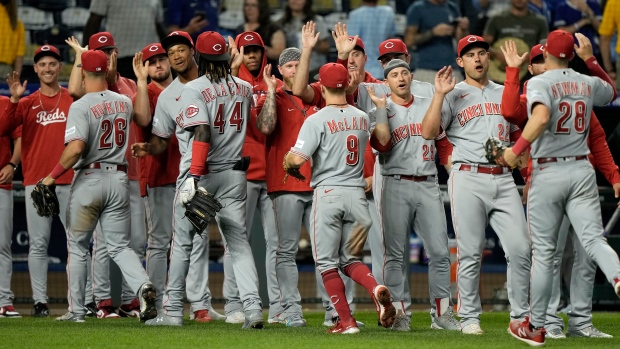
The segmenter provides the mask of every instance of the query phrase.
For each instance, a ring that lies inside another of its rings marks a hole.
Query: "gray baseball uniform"
[[[225,83],[213,83],[203,76],[186,84],[180,98],[182,109],[177,118],[177,124],[193,135],[193,127],[200,125],[212,125],[209,154],[207,161],[208,173],[201,183],[207,191],[214,194],[224,206],[216,217],[226,248],[230,251],[235,276],[246,315],[250,312],[263,309],[258,292],[258,278],[247,236],[246,225],[246,203],[247,191],[245,171],[232,169],[241,159],[241,153],[245,137],[252,97],[252,88],[248,83],[235,77]],[[180,186],[188,173],[192,155],[191,151],[183,155],[178,185]]]
[[[450,257],[448,248],[447,229],[445,214],[436,177],[437,173],[435,162],[436,149],[434,140],[424,140],[421,135],[421,123],[431,102],[430,98],[414,97],[411,105],[403,106],[395,103],[388,97],[387,108],[373,109],[370,113],[372,119],[376,113],[386,113],[391,135],[391,150],[379,154],[379,160],[383,182],[381,213],[387,218],[383,220],[383,243],[384,249],[381,257],[384,261],[382,271],[383,277],[395,301],[403,302],[402,288],[404,280],[398,271],[402,270],[404,251],[412,228],[422,239],[429,258],[429,282],[432,316],[439,312],[436,308],[439,299],[450,299]],[[437,139],[446,137],[443,132]]]
[[[454,148],[452,155],[453,166],[448,183],[453,224],[457,242],[458,254],[458,269],[457,273],[459,297],[458,309],[462,327],[479,322],[479,316],[482,310],[479,293],[480,270],[482,251],[485,239],[485,228],[489,223],[500,239],[507,261],[507,283],[512,319],[521,319],[529,313],[528,298],[530,271],[530,242],[520,197],[509,168],[504,168],[489,163],[485,156],[484,144],[490,136],[496,138],[509,145],[511,133],[517,128],[505,121],[501,114],[500,105],[503,90],[503,86],[490,82],[481,89],[461,81],[445,98],[442,108],[441,124]]]
[[[172,229],[170,236],[149,236],[149,252],[147,256],[147,270],[150,274],[157,290],[165,290],[169,301],[166,308],[169,315],[176,316],[183,316],[183,298],[186,291],[188,300],[192,303],[192,311],[210,309],[211,294],[208,286],[209,242],[208,233],[201,236],[196,235],[190,222],[183,217],[185,211],[180,202],[175,198],[178,196],[176,188],[172,188],[174,195],[171,216],[170,215]],[[167,88],[162,91],[158,99],[152,124],[152,134],[167,139],[171,137],[176,133],[182,158],[180,163],[178,185],[183,181],[190,166],[193,135],[177,125],[176,121],[181,105],[178,101],[184,86],[177,77]],[[168,268],[167,253],[171,239],[178,248],[175,253],[171,249],[170,264]],[[162,196],[153,197],[153,204],[159,204],[155,200],[167,198],[170,194],[165,192],[168,187],[162,187]],[[162,298],[157,297],[157,307],[162,307]],[[168,280],[166,284],[166,269]]]
[[[84,289],[87,271],[86,262],[89,244],[97,221],[101,220],[102,237],[106,242],[108,252],[120,269],[135,295],[142,284],[150,281],[138,257],[129,245],[130,212],[129,207],[129,183],[126,173],[126,161],[127,133],[133,109],[130,100],[126,97],[110,91],[87,93],[71,106],[65,132],[65,144],[74,141],[83,141],[86,145],[86,149],[74,167],[76,174],[72,185],[67,215],[70,255],[68,268],[68,277],[70,281],[69,302],[69,310],[79,316],[84,314]]]
[[[549,109],[550,119],[542,135],[532,144],[531,151],[533,170],[528,201],[528,221],[532,237],[533,255],[531,325],[539,327],[544,326],[551,293],[554,254],[558,244],[559,234],[566,235],[566,231],[559,231],[561,221],[566,214],[577,236],[587,252],[597,263],[613,286],[620,279],[620,264],[617,254],[607,243],[603,235],[603,227],[594,170],[587,158],[589,151],[587,143],[592,105],[604,105],[610,102],[613,95],[613,87],[599,78],[582,75],[570,69],[553,69],[533,78],[528,83],[527,99],[529,116],[535,104],[542,104]]]

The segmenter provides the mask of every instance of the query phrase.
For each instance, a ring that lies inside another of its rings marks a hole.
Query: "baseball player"
[[[225,316],[218,314],[211,306],[211,292],[209,288],[209,239],[207,235],[201,236],[194,233],[192,224],[184,217],[184,210],[179,201],[175,203],[174,197],[169,199],[172,204],[171,215],[172,233],[163,229],[164,224],[159,224],[160,230],[153,230],[149,245],[154,250],[150,255],[150,269],[147,264],[147,272],[152,273],[162,288],[170,290],[170,301],[167,310],[169,316],[163,318],[157,325],[182,325],[184,291],[187,287],[187,298],[191,304],[192,311],[190,317],[199,322],[208,322],[212,320],[224,320]],[[190,35],[183,31],[174,31],[162,40],[162,46],[167,53],[173,68],[179,75],[155,98],[143,95],[148,92],[141,88],[135,98],[149,98],[148,109],[140,112],[137,118],[139,124],[147,124],[151,126],[151,135],[148,143],[132,144],[134,156],[158,155],[177,144],[177,150],[183,158],[191,148],[191,136],[175,123],[180,107],[179,98],[184,85],[198,77],[198,67],[194,58],[194,43]],[[184,251],[171,254],[170,267],[168,267],[166,254],[171,240],[182,241],[176,245],[191,243],[191,252],[186,255]],[[186,171],[189,163],[178,163],[175,172],[181,164]],[[168,195],[162,188],[161,193],[155,193],[156,197]],[[136,68],[144,69],[137,58]],[[165,272],[169,269],[167,284]],[[137,71],[138,75],[144,76],[144,72]],[[163,306],[160,297],[158,307]],[[158,217],[163,222],[166,217]],[[184,171],[180,178],[184,180]],[[194,236],[192,240],[187,240],[190,236]]]
[[[252,89],[249,84],[230,75],[229,55],[226,51],[226,43],[222,36],[215,32],[205,32],[197,38],[196,49],[200,55],[198,61],[198,78],[189,82],[184,86],[180,96],[181,112],[176,113],[175,121],[184,134],[176,133],[181,151],[188,149],[182,157],[175,204],[186,204],[193,196],[198,184],[217,197],[224,206],[216,218],[226,246],[230,251],[236,279],[244,306],[245,320],[243,328],[263,328],[262,307],[258,291],[258,279],[245,228],[245,200],[247,195],[245,173],[249,162],[240,158],[252,97]],[[184,282],[187,272],[193,229],[182,235],[176,229],[173,238],[169,280],[164,301],[165,314],[146,324],[153,325],[182,325],[182,320]],[[160,131],[169,120],[154,118],[155,134],[165,135],[165,131]],[[176,207],[173,223],[189,222],[183,218],[183,209]],[[169,135],[174,128],[166,125]]]
[[[66,89],[61,87],[58,82],[58,76],[62,68],[59,50],[52,45],[43,45],[35,51],[34,68],[40,81],[39,90],[23,98],[27,82],[20,83],[17,72],[7,78],[11,93],[10,102],[0,117],[0,136],[9,136],[18,126],[23,125],[22,149],[23,183],[25,187],[26,213],[30,245],[28,259],[28,265],[32,288],[32,295],[34,302],[33,317],[49,317],[47,290],[48,247],[51,236],[52,217],[38,217],[32,205],[31,193],[38,180],[46,175],[54,165],[50,161],[62,153],[63,134],[68,113],[73,100]],[[60,205],[60,219],[64,227],[67,227],[65,217],[73,171],[69,171],[57,179],[56,192]],[[86,298],[92,299],[91,287],[88,287]]]
[[[598,330],[592,323],[591,304],[596,265],[593,259],[588,256],[583,247],[576,239],[574,230],[565,214],[561,226],[561,232],[570,228],[568,233],[559,235],[554,262],[552,295],[549,304],[545,326],[546,331],[545,338],[561,339],[567,336],[574,336],[598,338],[611,338],[612,336]],[[509,41],[506,46],[502,48],[508,64],[504,91],[502,97],[502,109],[504,118],[508,121],[517,125],[523,130],[527,121],[527,100],[525,94],[519,96],[519,68],[526,56],[519,56],[516,51],[516,45]],[[588,135],[587,144],[591,152],[589,157],[592,164],[599,169],[613,186],[617,196],[620,192],[620,175],[612,157],[606,141],[605,132],[593,111],[590,120],[591,129]],[[575,256],[570,284],[571,292],[571,309],[568,313],[569,321],[569,328],[565,336],[563,332],[564,326],[564,320],[556,314],[559,306],[561,290],[561,268],[564,249],[572,246],[566,241],[562,241],[562,237],[572,238],[574,242],[573,247]],[[597,62],[592,53],[592,47],[588,38],[577,32],[575,36],[579,42],[576,52],[586,64],[592,74],[603,79],[608,79],[607,75]],[[533,76],[541,75],[545,70],[543,51],[543,46],[539,44],[533,47],[530,52],[528,69]],[[524,188],[524,203],[528,193]]]
[[[545,61],[546,72],[528,81],[527,98],[529,120],[522,135],[512,148],[505,149],[504,160],[513,167],[518,161],[516,154],[522,154],[531,143],[532,172],[528,201],[528,223],[532,238],[533,254],[531,295],[532,299],[531,318],[511,323],[510,332],[514,337],[534,346],[545,345],[545,320],[551,294],[554,255],[556,251],[559,234],[566,235],[566,231],[559,232],[562,217],[566,214],[578,237],[587,252],[597,263],[615,289],[616,294],[620,297],[620,262],[617,255],[604,239],[600,206],[593,167],[587,159],[589,152],[586,140],[590,122],[590,115],[593,105],[604,105],[616,98],[616,91],[609,83],[597,77],[591,77],[577,73],[567,66],[574,53],[574,37],[565,31],[557,30],[549,34],[543,54]]]
[[[133,110],[131,99],[106,89],[105,79],[108,63],[106,55],[102,52],[90,50],[83,53],[81,62],[84,79],[84,89],[86,94],[71,106],[65,132],[65,148],[58,163],[49,175],[42,180],[43,185],[54,185],[56,180],[71,168],[76,169],[76,175],[72,184],[67,210],[69,258],[68,262],[69,296],[69,312],[55,320],[61,321],[84,322],[84,292],[87,270],[86,264],[89,245],[97,221],[101,220],[101,233],[107,244],[107,249],[111,257],[119,267],[125,279],[140,299],[140,320],[145,321],[156,316],[155,298],[156,292],[147,275],[137,255],[129,246],[130,213],[129,206],[129,185],[126,161],[127,133]]]
[[[131,246],[138,255],[142,257],[145,253],[146,237],[145,214],[144,201],[140,198],[146,194],[145,183],[140,183],[140,165],[137,160],[131,156],[131,150],[127,147],[128,176],[130,183],[131,231]],[[97,232],[102,228],[98,226],[94,234],[93,249],[93,291],[99,311],[97,317],[114,317],[112,303],[110,298],[109,255],[105,249],[106,243],[99,240]],[[106,76],[106,82],[109,90],[132,98],[136,92],[136,83],[132,80],[120,76],[116,68],[118,52],[114,39],[109,32],[101,32],[90,36],[88,48],[92,50],[98,50],[104,52],[108,58],[109,67]],[[84,93],[81,81],[80,54],[87,49],[80,46],[79,42],[73,37],[65,41],[76,51],[76,60],[70,76],[68,88],[70,95],[77,99],[81,97]],[[139,312],[139,302],[127,281],[123,279],[121,307],[119,309],[119,316],[137,317]],[[132,121],[129,126],[128,139],[129,145],[139,141],[139,129]]]
[[[143,49],[134,62],[134,68],[138,81],[138,91],[135,97],[134,108],[134,121],[143,128],[144,139],[150,142],[131,146],[136,154],[139,149],[148,148],[153,156],[146,156],[147,174],[149,179],[148,200],[150,223],[147,253],[147,271],[159,294],[165,291],[168,266],[168,252],[173,231],[182,230],[182,234],[189,234],[192,225],[184,219],[173,226],[174,208],[174,196],[176,192],[176,181],[181,157],[187,150],[180,151],[178,138],[174,135],[175,129],[174,119],[179,108],[177,98],[185,83],[198,77],[198,68],[194,59],[193,41],[187,32],[175,31],[162,40],[162,44],[151,44]],[[224,317],[213,310],[210,303],[211,295],[208,285],[209,240],[207,235],[203,237],[194,235],[192,252],[189,257],[189,269],[186,281],[187,297],[191,304],[193,319],[199,322],[208,322],[212,320],[223,320]],[[161,127],[156,127],[155,118],[167,120],[172,127],[171,131],[162,136]],[[170,72],[169,58],[174,62],[174,69],[180,76],[173,81]],[[156,302],[158,309],[162,309],[162,296],[158,295]],[[171,268],[170,274],[176,274],[180,269]],[[151,78],[152,82],[146,86],[147,75]],[[172,184],[160,184],[170,180],[174,180]],[[182,212],[182,206],[176,208]]]
[[[12,261],[11,245],[13,229],[13,204],[12,181],[14,173],[21,160],[21,146],[22,128],[18,127],[11,133],[10,137],[6,137],[0,136],[0,317],[15,318],[22,317],[13,306],[14,295],[11,291]],[[8,97],[0,96],[0,110],[4,110],[10,101]],[[11,148],[10,143],[12,139],[13,143],[13,153],[11,154]]]
[[[413,96],[410,89],[412,76],[407,63],[396,58],[385,65],[384,72],[386,83],[390,88],[390,97],[377,98],[370,88],[369,93],[376,107],[369,114],[377,121],[371,137],[371,144],[380,151],[379,158],[383,183],[381,211],[386,218],[383,222],[383,275],[394,299],[393,303],[397,311],[393,330],[410,331],[410,319],[406,315],[402,297],[403,281],[401,276],[403,257],[410,231],[414,229],[422,239],[429,258],[429,283],[434,305],[431,312],[432,328],[439,329],[460,330],[459,323],[453,316],[450,304],[450,261],[445,214],[437,182],[437,169],[435,164],[436,142],[447,142],[443,132],[434,140],[424,140],[421,136],[421,122],[430,105],[431,99]]]
[[[263,78],[263,73],[267,60],[265,46],[261,37],[258,33],[251,31],[240,33],[235,39],[234,46],[244,54],[238,54],[238,59],[231,63],[232,74],[251,84],[253,91],[253,101],[248,122],[242,156],[250,159],[247,175],[246,225],[249,237],[256,209],[260,213],[262,225],[266,241],[273,241],[276,225],[272,200],[268,195],[266,182],[265,137],[256,126],[256,119],[261,109],[258,100],[267,93],[267,86]],[[277,245],[267,243],[266,260],[267,285],[270,303],[269,323],[284,322],[284,318],[277,316],[285,311],[278,300],[280,293],[279,284],[290,282],[276,279],[276,263],[283,263],[282,256],[276,256]],[[225,278],[224,283],[224,296],[226,300],[225,308],[227,317],[226,321],[230,323],[243,323],[245,319],[243,308],[230,259],[230,251],[226,251],[224,257]],[[305,325],[305,322],[296,321],[287,324],[294,326]]]
[[[321,84],[321,93],[326,104],[324,108],[306,120],[301,128],[296,142],[284,159],[285,170],[289,168],[300,168],[307,160],[312,160],[312,180],[310,184],[314,189],[310,234],[314,259],[330,299],[340,316],[327,333],[351,334],[359,333],[358,325],[353,317],[345,296],[345,286],[339,274],[339,270],[364,287],[376,304],[381,324],[385,327],[391,326],[394,321],[395,310],[392,304],[388,288],[382,285],[378,285],[367,266],[358,259],[371,224],[365,192],[366,183],[363,178],[363,155],[369,139],[370,120],[366,114],[348,104],[345,95],[345,90],[349,84],[349,73],[343,65],[335,63],[328,63],[319,69],[319,80]]]
[[[510,316],[513,321],[523,318],[529,314],[528,293],[531,248],[521,201],[509,167],[490,164],[485,157],[485,143],[491,136],[508,145],[518,128],[502,118],[500,106],[503,87],[488,80],[487,74],[489,62],[488,50],[489,46],[481,37],[469,35],[459,41],[457,49],[457,64],[465,70],[466,80],[457,85],[451,75],[451,67],[443,69],[437,74],[432,102],[422,122],[422,136],[426,139],[435,139],[443,129],[453,146],[452,163],[448,185],[451,203],[452,219],[458,247],[458,313],[460,317],[462,333],[480,335],[484,333],[480,326],[481,307],[479,293],[480,266],[486,227],[489,223],[500,239],[507,261],[507,284],[511,311]]]
[[[305,120],[319,110],[317,107],[304,103],[297,97],[293,95],[291,89],[302,52],[296,48],[287,48],[280,55],[278,69],[283,78],[283,83],[271,76],[271,66],[267,65],[263,71],[263,79],[267,86],[267,94],[257,101],[262,108],[256,122],[258,129],[267,136],[266,149],[266,160],[268,165],[266,169],[267,189],[272,200],[276,220],[274,233],[267,238],[267,250],[277,256],[275,267],[279,289],[275,297],[275,307],[282,308],[278,314],[272,311],[274,306],[270,304],[269,322],[281,322],[291,326],[305,326],[301,305],[301,299],[298,289],[298,273],[295,260],[297,254],[302,223],[309,233],[309,225],[312,202],[312,190],[309,185],[311,171],[310,164],[303,165],[301,172],[309,179],[303,182],[292,179],[283,181],[285,174],[281,166],[283,157],[295,143],[297,135]]]

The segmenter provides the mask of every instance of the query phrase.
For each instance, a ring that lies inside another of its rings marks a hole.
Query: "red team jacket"
[[[12,138],[14,140],[22,136],[22,127],[20,126],[16,128],[10,133],[10,137],[0,135],[0,169],[4,168],[10,162],[11,158],[11,150],[10,143]],[[0,96],[0,110],[4,111],[10,102],[9,98],[5,96]],[[8,190],[12,190],[12,182],[7,184],[0,184],[0,189]]]

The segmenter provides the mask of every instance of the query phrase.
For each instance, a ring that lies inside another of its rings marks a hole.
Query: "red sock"
[[[337,269],[331,269],[321,274],[325,288],[342,322],[348,321],[351,317],[350,310],[346,297],[345,292],[345,287],[343,282],[339,274]]]
[[[374,289],[378,284],[375,279],[370,270],[366,265],[360,262],[354,262],[354,263],[347,265],[344,269],[343,273],[365,288],[371,296],[371,300],[374,296],[373,292]]]

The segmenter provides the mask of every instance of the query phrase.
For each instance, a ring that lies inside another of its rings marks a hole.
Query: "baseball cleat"
[[[281,314],[277,314],[276,316],[268,318],[268,323],[271,324],[285,323],[286,321],[286,319],[281,317],[283,315]]]
[[[545,338],[556,339],[566,339],[566,335],[564,334],[560,328],[552,328],[554,329],[546,330],[545,337]]]
[[[327,329],[327,333],[342,334],[356,334],[360,332],[359,328],[358,328],[355,320],[352,316],[348,321],[344,322],[338,317],[333,318],[334,324],[328,331]]]
[[[139,318],[142,323],[157,316],[156,304],[155,303],[156,294],[156,290],[152,283],[146,281],[140,288],[138,292],[140,305],[140,309]]]
[[[462,327],[461,332],[464,334],[479,335],[483,335],[484,333],[479,324],[475,323],[473,323]]]
[[[545,346],[545,336],[546,332],[544,328],[532,328],[529,321],[529,317],[527,317],[522,321],[512,321],[510,325],[510,333],[513,337],[526,343],[532,346]]]
[[[104,318],[120,318],[120,316],[116,313],[114,309],[112,300],[110,299],[106,299],[101,301],[100,301],[98,306],[97,308],[96,317],[101,319]]]
[[[55,319],[57,321],[61,321],[72,322],[83,323],[85,322],[84,318],[86,317],[83,315],[78,315],[74,313],[70,312],[67,312],[67,313]]]
[[[119,315],[122,317],[139,317],[140,313],[140,301],[136,298],[134,299],[133,299],[131,303],[127,304],[122,304],[119,308]]]
[[[226,316],[219,313],[214,309],[211,307],[210,307],[207,309],[211,318],[215,321],[221,321],[226,320]]]
[[[43,303],[39,302],[34,305],[32,315],[34,317],[48,317],[50,316],[50,312],[48,307],[46,303]]]
[[[91,302],[85,305],[86,310],[86,312],[85,316],[88,317],[97,317],[98,307],[97,309],[97,305],[95,302]]]
[[[256,310],[254,311],[250,311],[248,315],[245,318],[244,324],[242,328],[245,329],[262,329],[264,325],[264,321],[261,310]]]
[[[378,310],[379,314],[379,320],[384,328],[388,328],[392,326],[395,320],[396,311],[392,303],[390,292],[386,286],[382,285],[378,285],[373,289],[374,300]]]
[[[0,307],[0,318],[21,318],[21,315],[16,311],[12,305],[6,305],[8,306]]]
[[[398,310],[396,316],[395,316],[393,324],[390,329],[394,331],[411,331],[410,324],[410,319],[402,310]]]
[[[201,323],[211,322],[213,321],[212,317],[209,314],[208,310],[204,309],[203,310],[199,310],[194,312],[194,315],[193,320],[197,322],[203,322]]]
[[[306,321],[301,315],[297,314],[290,316],[284,321],[284,324],[288,327],[306,327]]]
[[[225,322],[227,323],[236,324],[240,324],[245,322],[245,316],[243,312],[239,311],[237,312],[235,312],[230,315],[226,316]]]
[[[452,310],[450,310],[438,317],[436,316],[431,316],[432,320],[431,329],[444,330],[453,330],[460,331],[461,327],[459,321],[455,319]]]
[[[183,326],[184,322],[182,317],[177,317],[169,316],[163,313],[162,314],[152,319],[146,321],[145,324],[151,326]]]
[[[577,330],[569,329],[566,334],[567,337],[577,337],[600,338],[613,338],[613,336],[602,332],[596,328],[592,325],[581,330]]]

